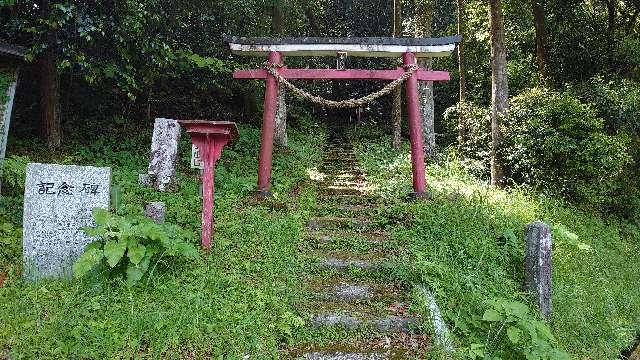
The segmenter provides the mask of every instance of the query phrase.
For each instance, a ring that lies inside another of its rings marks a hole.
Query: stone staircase
[[[314,268],[305,278],[312,300],[299,311],[309,318],[309,325],[314,331],[333,330],[344,332],[345,337],[329,344],[309,344],[287,352],[287,357],[295,359],[355,359],[420,359],[430,346],[430,338],[417,330],[421,321],[408,310],[408,292],[402,285],[393,281],[390,270],[397,247],[372,219],[377,212],[376,201],[366,194],[366,180],[364,171],[358,167],[358,162],[343,129],[332,128],[329,133],[329,140],[322,165],[319,170],[324,176],[319,185],[322,199],[314,217],[308,220],[305,241],[300,254],[312,260]]]

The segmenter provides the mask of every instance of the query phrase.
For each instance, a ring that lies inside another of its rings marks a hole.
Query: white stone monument
[[[73,262],[84,252],[84,247],[92,241],[81,229],[95,224],[92,217],[92,209],[97,207],[106,209],[109,207],[111,172],[111,168],[104,168],[33,163],[28,165],[26,172],[23,223],[23,252],[25,277],[29,279],[37,279],[45,277],[71,277]]]

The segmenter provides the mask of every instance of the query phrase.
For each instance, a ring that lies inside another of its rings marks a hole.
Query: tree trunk
[[[547,35],[545,21],[545,12],[540,0],[532,0],[532,7],[535,29],[536,51],[536,57],[541,80],[545,86],[550,87],[551,83],[551,78],[549,72],[547,46]]]
[[[393,141],[392,146],[394,150],[399,150],[401,146],[401,139],[402,107],[402,87],[398,86],[393,92],[392,120],[393,126]],[[393,28],[393,36],[396,37],[402,36],[402,5],[401,0],[393,0],[394,15]]]
[[[309,23],[310,33],[311,36],[318,37],[320,33],[320,31],[317,20],[312,8],[307,4],[303,6],[303,10],[305,15],[306,16]]]
[[[458,56],[459,78],[459,104],[460,102],[458,125],[458,142],[460,146],[464,145],[466,136],[466,109],[466,81],[464,60],[465,22],[465,5],[464,0],[457,0],[458,34],[463,37],[458,45]]]
[[[505,184],[503,164],[499,154],[502,138],[501,123],[508,110],[508,87],[506,65],[506,54],[504,28],[501,0],[489,0],[491,47],[492,89],[491,120],[491,133],[492,137],[491,148],[491,184],[502,188]]]
[[[420,109],[423,126],[423,135],[425,147],[425,154],[427,158],[434,158],[437,151],[435,137],[435,127],[434,120],[435,116],[434,109],[433,81],[421,81],[419,85],[420,97]],[[434,9],[433,0],[416,0],[415,3],[416,18],[415,37],[430,37],[432,34]],[[418,65],[422,68],[431,69],[432,63],[432,59],[418,59]]]
[[[49,28],[46,35],[47,48],[44,51],[39,61],[40,73],[40,98],[41,128],[42,136],[48,149],[54,151],[60,148],[61,144],[62,133],[59,104],[59,81],[57,71],[57,35],[55,29]],[[50,13],[50,7],[49,0],[43,0],[41,9],[43,18],[48,18]]]
[[[286,100],[286,93],[283,87],[280,87],[278,94],[278,99],[276,116],[275,123],[275,131],[274,138],[278,146],[284,147],[288,147],[288,140],[286,122],[287,109]]]
[[[286,95],[284,88],[281,85],[278,90],[278,103],[275,121],[275,131],[274,140],[276,145],[286,148],[288,146],[287,127],[286,118],[287,120]],[[273,0],[272,17],[272,28],[274,36],[281,37],[284,33],[284,15],[282,7],[282,0]]]

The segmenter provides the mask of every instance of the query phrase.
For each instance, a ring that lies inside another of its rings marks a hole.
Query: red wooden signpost
[[[203,192],[202,229],[201,243],[203,248],[210,250],[213,231],[214,217],[215,165],[221,154],[223,148],[238,137],[238,131],[235,123],[231,122],[198,120],[179,120],[179,123],[186,128],[192,139],[192,143],[199,149],[200,154],[204,167],[202,180]]]
[[[233,37],[225,39],[234,53],[242,55],[256,55],[267,56],[267,66],[275,66],[279,75],[286,79],[300,79],[317,80],[324,79],[347,80],[395,80],[403,76],[405,70],[401,68],[389,70],[337,69],[287,69],[282,62],[283,55],[298,56],[344,56],[348,51],[352,56],[375,57],[397,57],[402,56],[405,67],[416,65],[416,57],[436,57],[449,55],[455,48],[455,44],[460,41],[460,37],[435,39],[381,38],[347,38],[343,39],[321,38],[301,38],[281,39],[259,38],[240,38]],[[407,101],[407,107],[413,176],[413,196],[418,198],[426,195],[426,182],[421,117],[419,107],[418,81],[446,81],[450,78],[448,72],[419,69],[405,82]],[[252,70],[236,70],[233,75],[235,79],[266,79],[258,177],[258,196],[269,196],[273,144],[278,93],[278,79],[263,68]]]

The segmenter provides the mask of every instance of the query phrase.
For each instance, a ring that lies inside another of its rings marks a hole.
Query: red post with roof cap
[[[422,136],[421,116],[419,108],[418,76],[414,73],[406,82],[406,96],[409,132],[411,147],[411,154],[413,177],[413,197],[420,198],[427,196],[425,192],[426,186],[423,137]],[[403,62],[405,66],[416,65],[416,58],[414,54],[410,52],[403,53]]]
[[[270,181],[272,165],[273,145],[275,130],[275,120],[277,108],[278,86],[278,81],[274,76],[268,75],[266,81],[263,120],[261,136],[261,146],[259,155],[258,188],[257,194],[259,197],[270,196]],[[268,63],[280,65],[283,57],[279,52],[271,51],[268,56]]]
[[[202,180],[203,190],[202,224],[201,243],[203,248],[207,250],[211,248],[211,243],[213,235],[214,217],[215,165],[220,156],[224,147],[238,137],[238,131],[235,123],[222,121],[186,120],[179,120],[179,123],[186,128],[187,133],[191,136],[192,142],[199,150],[204,167]]]

